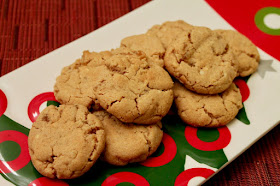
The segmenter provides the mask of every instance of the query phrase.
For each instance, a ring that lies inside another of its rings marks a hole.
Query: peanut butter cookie
[[[208,95],[198,94],[189,90],[182,85],[178,82],[175,82],[174,89],[173,87],[174,93],[174,98],[176,106],[178,110],[178,114],[184,122],[190,125],[197,127],[218,127],[223,126],[230,122],[230,121],[234,119],[238,112],[242,107],[242,98],[239,90],[233,82],[230,87],[225,91],[219,94],[212,95]]]
[[[124,38],[121,42],[121,46],[127,47],[134,51],[143,51],[147,56],[150,61],[157,64],[162,67],[163,67],[164,63],[163,59],[165,52],[165,50],[159,38],[155,36],[144,34],[140,34],[142,35],[136,35]]]
[[[190,31],[178,35],[177,38],[168,48],[164,58],[165,66],[169,73],[179,80],[186,88],[201,94],[215,94],[220,93],[227,89],[231,84],[233,80],[237,75],[237,68],[234,56],[228,49],[228,43],[219,35],[208,28],[204,27],[193,27]]]
[[[260,58],[260,56],[256,46],[245,36],[238,32],[233,30],[216,30],[214,31],[221,35],[225,38],[224,39],[229,43],[229,50],[233,52],[233,53],[236,57],[238,66],[238,74],[243,77],[247,76],[253,73],[257,70],[259,64]]]
[[[50,106],[42,111],[33,125],[30,131],[28,139],[29,151],[33,165],[41,174],[49,178],[70,179],[75,178],[80,176],[89,170],[99,157],[105,146],[105,134],[101,121],[94,115],[89,113],[86,107],[79,105],[60,105],[60,107]]]
[[[63,68],[61,75],[57,77],[56,82],[54,86],[54,94],[57,100],[62,104],[78,104],[83,105],[89,108],[92,107],[97,110],[100,106],[91,88],[88,84],[86,77],[84,76],[87,71],[87,66],[96,65],[103,63],[104,59],[110,56],[110,52],[105,51],[100,53],[84,51],[82,58],[77,60],[72,64],[68,66]]]
[[[173,81],[167,72],[162,68],[157,65],[148,62],[147,56],[142,51],[133,51],[124,47],[122,47],[112,51],[112,56],[104,61],[103,65],[93,67],[88,69],[87,80],[90,82],[95,95],[103,108],[123,122],[143,124],[151,124],[159,121],[168,113],[173,101],[173,93],[172,89],[173,85]]]
[[[151,35],[156,36],[160,39],[165,49],[167,49],[170,44],[176,39],[177,35],[178,35],[189,30],[189,29],[193,27],[193,26],[181,20],[176,20],[178,21],[169,21],[165,22],[161,25],[156,25],[151,28],[147,31],[147,35]]]
[[[129,163],[145,161],[152,153],[154,153],[160,144],[163,136],[163,132],[161,129],[162,126],[160,122],[152,125],[139,125],[123,123],[112,115],[105,111],[97,111],[92,114],[97,116],[101,121],[104,127],[106,134],[106,142],[105,149],[101,156],[101,159],[109,163],[114,165],[123,166]]]

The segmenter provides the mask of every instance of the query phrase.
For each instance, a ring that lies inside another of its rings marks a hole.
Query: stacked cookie
[[[161,25],[156,25],[147,32],[147,35],[155,36],[159,38],[163,44],[166,50],[164,60],[164,64],[165,68],[176,80],[174,87],[174,99],[178,110],[178,114],[185,123],[197,127],[219,127],[227,124],[234,118],[242,107],[242,101],[240,92],[233,82],[234,78],[238,76],[247,76],[256,71],[259,63],[259,54],[257,49],[249,39],[237,32],[229,30],[210,30],[210,28],[193,26],[188,24],[183,21],[176,21],[172,22],[166,22]]]
[[[50,106],[43,110],[31,128],[28,141],[31,159],[36,169],[43,175],[51,178],[68,179],[80,176],[90,169],[98,158],[111,164],[122,166],[130,163],[144,161],[157,149],[161,142],[163,135],[161,119],[167,114],[174,100],[179,114],[183,121],[190,125],[201,127],[217,127],[225,125],[233,119],[242,106],[240,90],[233,84],[233,80],[237,75],[246,76],[254,72],[258,67],[259,55],[254,45],[244,36],[236,32],[221,30],[213,31],[205,27],[196,27],[188,24],[183,21],[175,21],[153,26],[146,34],[131,36],[123,39],[119,48],[110,51],[94,52],[84,51],[82,57],[63,69],[54,86],[54,93],[56,98],[60,103],[60,107]],[[171,75],[176,80],[174,84]]]
[[[153,53],[149,57],[141,50],[133,50],[127,47],[121,47],[116,49],[97,53],[85,51],[82,57],[63,69],[54,86],[54,92],[56,99],[62,104],[58,107],[50,106],[43,110],[31,129],[29,137],[29,148],[32,161],[36,169],[42,174],[50,178],[68,179],[77,177],[88,171],[98,158],[111,164],[122,166],[130,163],[144,161],[157,149],[161,142],[163,135],[161,120],[168,112],[173,102],[173,82],[170,76],[159,64],[160,59],[157,60]]]

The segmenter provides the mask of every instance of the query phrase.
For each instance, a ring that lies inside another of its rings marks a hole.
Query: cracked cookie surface
[[[233,82],[230,87],[225,91],[219,94],[213,95],[208,95],[198,94],[187,89],[183,85],[178,82],[175,82],[173,90],[174,90],[174,98],[176,106],[178,110],[178,114],[183,121],[188,124],[197,127],[218,127],[223,126],[230,122],[230,121],[234,119],[238,112],[242,107],[242,98],[239,90]]]
[[[75,178],[80,176],[89,170],[96,161],[102,152],[105,146],[105,135],[102,123],[95,115],[89,113],[86,107],[79,105],[60,105],[60,107],[56,107],[52,105],[44,109],[33,124],[28,137],[29,152],[31,157],[32,162],[35,168],[43,175],[50,178],[69,179]]]
[[[189,30],[189,29],[193,27],[193,26],[181,20],[176,20],[178,21],[167,21],[160,25],[155,25],[147,31],[147,35],[151,35],[156,36],[160,39],[165,49],[167,49],[170,44],[176,39],[177,35],[178,35]]]
[[[259,64],[260,58],[257,48],[247,37],[236,31],[232,30],[216,30],[214,31],[221,35],[225,38],[224,39],[229,43],[229,50],[231,50],[236,57],[237,62],[238,66],[238,74],[243,77],[247,76],[253,73],[257,70]]]
[[[124,38],[121,42],[121,46],[127,47],[134,51],[143,51],[147,56],[150,61],[157,64],[162,67],[164,66],[164,62],[163,59],[165,53],[165,49],[162,44],[159,38],[155,36],[144,34],[140,34],[142,35],[136,35]]]
[[[94,92],[101,106],[107,111],[115,116],[123,122],[145,124],[151,124],[159,121],[168,113],[173,101],[173,93],[172,89],[173,85],[173,81],[167,72],[159,66],[148,62],[146,55],[140,51],[135,52],[123,47],[112,51],[112,56],[104,61],[103,65],[98,66],[88,69],[88,74],[86,77],[91,84]]]
[[[139,125],[133,124],[123,123],[112,115],[105,111],[97,111],[93,113],[99,118],[103,124],[106,135],[106,142],[105,149],[102,154],[101,157],[102,160],[114,165],[123,166],[129,163],[145,161],[152,153],[154,153],[160,144],[163,136],[163,132],[161,129],[162,126],[160,122],[150,125]]]
[[[87,66],[97,65],[103,62],[106,58],[110,56],[110,52],[106,51],[98,53],[94,52],[91,53],[87,51],[84,51],[82,58],[77,60],[72,64],[62,69],[61,75],[57,77],[56,82],[54,86],[54,94],[56,98],[60,103],[65,104],[78,104],[83,105],[89,108],[92,107],[98,110],[100,106],[90,86],[88,86],[88,83],[84,77],[84,75],[87,70]]]
[[[164,58],[165,66],[169,73],[177,79],[189,89],[198,93],[205,94],[214,94],[222,92],[230,86],[233,80],[237,75],[237,65],[233,54],[228,49],[228,43],[219,35],[208,28],[204,27],[193,27],[190,31],[180,34],[177,38],[168,48]]]

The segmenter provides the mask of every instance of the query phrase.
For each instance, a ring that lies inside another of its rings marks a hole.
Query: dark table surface
[[[46,1],[42,0],[0,0],[0,75],[2,76],[30,62],[35,59],[80,37],[106,24],[123,15],[148,2],[148,0],[72,0],[50,0]],[[277,126],[245,152],[206,183],[205,185],[280,185],[280,126]]]

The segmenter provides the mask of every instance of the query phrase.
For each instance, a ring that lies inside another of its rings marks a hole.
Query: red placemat
[[[46,1],[42,0],[0,0],[0,74],[1,76],[41,56],[78,38],[106,24],[123,15],[148,2],[150,0],[82,0],[78,1],[66,0],[50,0]],[[279,174],[280,170],[280,125],[270,132],[248,150],[206,183],[206,185],[280,185],[280,178]]]

